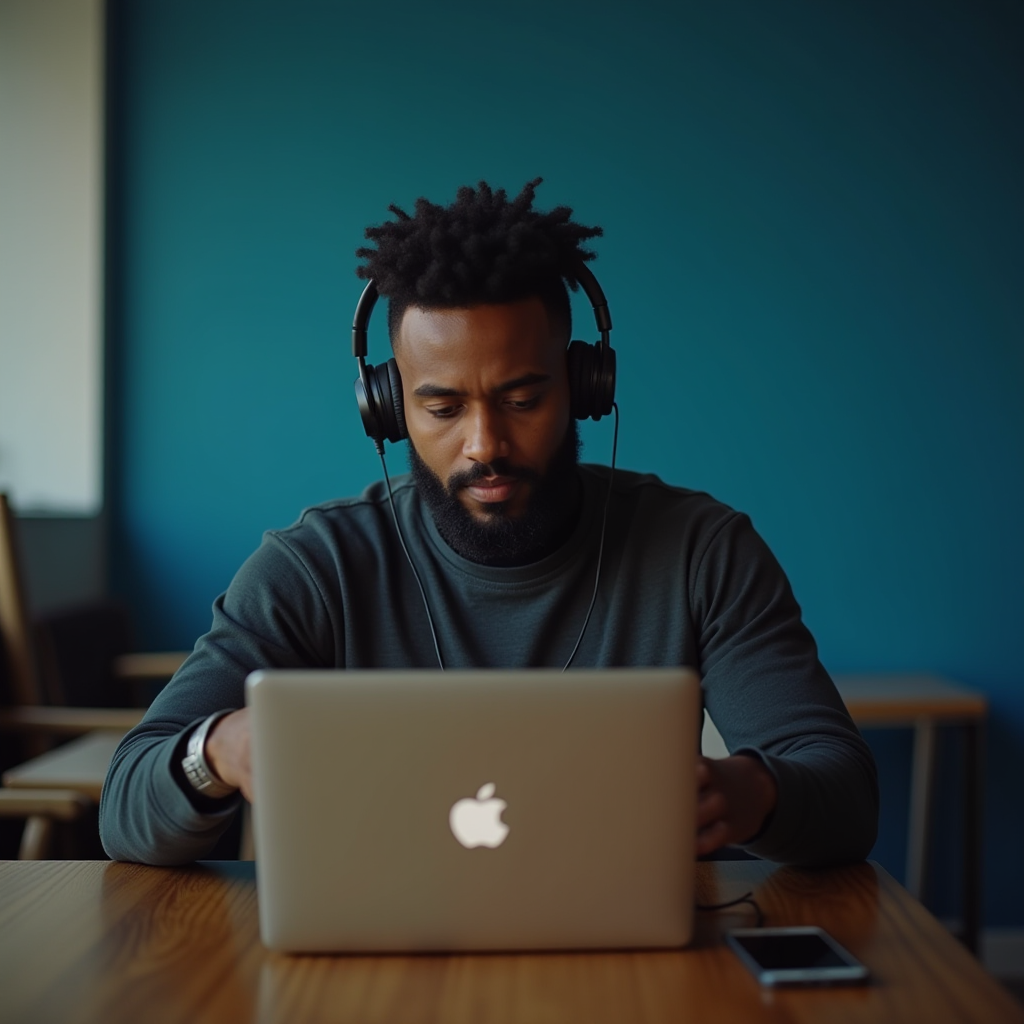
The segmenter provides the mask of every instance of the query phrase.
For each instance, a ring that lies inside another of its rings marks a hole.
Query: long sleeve
[[[100,834],[106,852],[115,859],[167,865],[187,863],[209,855],[241,805],[241,797],[213,801],[191,792],[180,768],[187,737],[200,721],[215,711],[245,707],[244,681],[251,670],[268,667],[329,666],[335,663],[335,633],[316,582],[303,560],[274,534],[268,534],[262,546],[242,566],[229,588],[214,604],[212,629],[199,640],[194,651],[149,708],[142,722],[125,737],[114,754],[102,793],[100,809]]]
[[[691,665],[701,671],[707,708],[731,750],[759,755],[778,781],[778,803],[768,825],[749,847],[763,857],[793,863],[831,863],[863,859],[874,843],[879,797],[874,762],[822,665],[783,571],[746,517],[700,493],[667,487],[656,478],[619,471],[610,508],[600,595],[576,662],[578,666]],[[244,679],[255,668],[433,667],[437,662],[422,600],[394,532],[386,490],[376,484],[358,499],[344,499],[311,509],[290,529],[269,534],[214,606],[213,627],[114,756],[100,806],[101,836],[111,857],[155,863],[183,863],[208,855],[240,803],[215,804],[192,793],[179,770],[188,730],[212,712],[245,706]],[[556,553],[528,567],[481,567],[458,557],[435,535],[409,481],[395,481],[395,499],[407,543],[424,582],[447,663],[451,667],[561,666],[586,615],[596,555],[604,540],[602,505],[607,500],[606,469],[586,469],[587,501],[576,534]]]
[[[692,610],[698,635],[707,709],[732,753],[758,753],[778,784],[778,803],[765,828],[748,847],[756,855],[777,861],[808,865],[854,861],[866,858],[876,839],[879,797],[875,761],[817,655],[817,649],[781,567],[744,515],[732,514],[710,538],[692,577]]]

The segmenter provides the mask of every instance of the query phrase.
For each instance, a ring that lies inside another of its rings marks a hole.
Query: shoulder
[[[631,557],[642,556],[649,562],[680,567],[689,581],[692,600],[702,587],[718,588],[730,576],[751,574],[776,579],[780,571],[776,560],[746,514],[702,491],[667,484],[656,475],[615,469],[608,515],[609,529],[624,537]],[[589,478],[587,485],[589,495],[607,494],[609,471],[608,467],[588,465],[580,468]]]
[[[299,548],[326,543],[350,542],[359,537],[366,539],[380,536],[383,530],[390,535],[392,514],[387,488],[383,481],[377,481],[366,488],[360,495],[335,499],[305,508],[295,523],[285,528],[268,530],[264,535],[264,544],[277,542],[291,548]],[[404,517],[417,499],[414,486],[408,474],[392,478],[391,486],[396,508],[400,517]]]
[[[291,577],[296,573],[313,579],[334,578],[343,567],[355,570],[379,563],[387,558],[394,539],[392,515],[386,487],[382,481],[371,485],[358,496],[333,499],[304,509],[296,521],[287,527],[267,530],[259,547],[249,556],[236,577],[236,584],[250,578]],[[406,519],[415,500],[415,489],[408,477],[400,476],[392,479],[392,489],[399,518]]]
[[[615,468],[610,497],[617,515],[627,515],[635,524],[663,524],[678,530],[682,528],[708,538],[735,522],[749,521],[746,516],[706,492],[669,484],[653,473],[643,473]],[[587,484],[588,493],[595,495],[606,494],[611,471],[607,466],[584,464],[579,467]]]

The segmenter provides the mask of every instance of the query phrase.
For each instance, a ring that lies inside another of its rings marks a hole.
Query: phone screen
[[[741,937],[737,940],[755,961],[766,970],[785,970],[843,966],[847,963],[816,933],[785,935],[758,935]]]
[[[745,965],[763,985],[841,983],[864,981],[868,975],[868,970],[821,929],[809,927],[796,928],[738,929],[727,934],[727,942]]]

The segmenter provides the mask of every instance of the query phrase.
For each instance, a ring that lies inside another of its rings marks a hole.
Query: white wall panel
[[[103,0],[0,0],[0,488],[9,492],[17,511],[88,515],[98,512],[102,503]]]

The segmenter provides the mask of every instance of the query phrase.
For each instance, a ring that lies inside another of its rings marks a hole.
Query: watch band
[[[214,713],[207,718],[194,730],[187,743],[186,753],[181,762],[181,766],[191,786],[198,792],[207,797],[217,799],[237,793],[237,788],[228,785],[218,777],[208,763],[205,756],[205,744],[209,732],[219,720],[232,712],[228,709]]]

